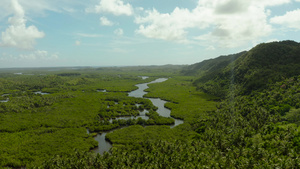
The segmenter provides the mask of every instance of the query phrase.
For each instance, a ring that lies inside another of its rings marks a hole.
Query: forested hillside
[[[202,77],[202,81],[209,79],[214,75],[218,73],[221,73],[222,69],[223,69],[242,55],[246,53],[245,51],[239,53],[225,56],[221,56],[216,58],[207,60],[197,63],[196,63],[185,68],[183,68],[182,73],[185,75],[201,76]],[[203,78],[206,77],[208,78]]]
[[[275,42],[262,44],[258,45],[249,51],[233,55],[219,57],[213,60],[206,61],[196,64],[197,65],[203,65],[197,69],[193,69],[195,65],[189,66],[194,72],[206,72],[200,75],[193,83],[206,92],[225,98],[228,92],[233,92],[236,94],[248,94],[255,90],[263,89],[268,85],[285,79],[290,77],[300,75],[300,44],[293,41],[283,41],[281,42]],[[203,71],[203,67],[214,67],[209,65],[215,65],[218,68],[204,69]],[[227,62],[220,62],[223,60],[227,60]],[[221,66],[220,63],[224,63]]]

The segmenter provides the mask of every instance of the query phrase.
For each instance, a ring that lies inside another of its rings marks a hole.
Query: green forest
[[[230,55],[222,56],[190,65],[143,66],[129,67],[117,67],[95,68],[90,67],[62,68],[22,68],[0,69],[0,168],[70,169],[81,168],[188,168],[300,168],[300,43],[292,41],[261,43],[250,50]],[[97,148],[98,144],[94,136],[107,132],[105,139],[112,144],[112,148],[103,154],[94,153],[93,149]],[[151,82],[159,78],[168,78],[163,82],[149,84],[146,93],[143,98],[131,97],[127,94],[139,88],[135,85]],[[164,117],[158,113],[158,108],[147,98],[159,98],[168,102],[163,106],[171,111],[171,117]],[[137,116],[141,111],[146,111],[147,120]],[[176,119],[182,119],[184,123],[174,126]],[[119,117],[137,117],[126,119],[119,119]]]

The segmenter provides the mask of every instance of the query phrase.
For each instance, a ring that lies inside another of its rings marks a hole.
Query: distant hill
[[[225,97],[229,91],[233,91],[237,94],[248,94],[255,90],[259,90],[264,88],[268,85],[285,79],[290,77],[300,75],[300,43],[292,41],[284,41],[280,42],[263,43],[258,45],[247,52],[243,52],[236,54],[225,56],[221,56],[215,59],[208,60],[191,65],[181,72],[186,75],[195,75],[197,77],[194,83],[197,87],[207,92],[218,96]]]
[[[222,70],[223,69],[242,55],[246,53],[246,51],[239,53],[225,56],[221,56],[216,58],[207,60],[191,65],[183,70],[182,73],[185,75],[195,75],[200,76],[209,74],[218,72]]]

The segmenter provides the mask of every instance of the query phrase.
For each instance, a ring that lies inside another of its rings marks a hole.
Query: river
[[[115,130],[110,130],[112,131],[101,133],[103,134],[98,134],[95,138],[96,141],[98,141],[98,147],[93,150],[95,152],[101,154],[103,154],[105,151],[108,152],[112,146],[109,142],[105,140],[105,138],[106,134],[114,131]],[[164,81],[169,80],[166,78],[159,78],[151,82],[141,84],[137,84],[138,89],[130,92],[129,91],[128,96],[133,97],[139,98],[143,98],[145,94],[148,94],[144,90],[148,88],[148,84],[164,82]],[[168,102],[157,98],[149,98],[150,102],[151,101],[157,108],[158,106],[157,113],[164,117],[171,117],[170,115],[171,111],[163,106]],[[184,122],[183,120],[177,119],[174,118],[175,122],[175,124],[170,126],[172,128]],[[141,116],[133,117],[126,117],[129,118],[136,118],[141,117],[144,119],[148,117],[146,115],[145,117],[145,112],[141,112],[140,115]]]

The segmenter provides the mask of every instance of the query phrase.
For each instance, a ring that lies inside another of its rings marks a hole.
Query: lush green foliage
[[[39,70],[21,70],[29,73],[15,74],[9,72],[0,74],[0,82],[1,96],[0,100],[8,100],[8,102],[0,102],[0,134],[1,138],[0,143],[0,167],[16,167],[38,165],[44,160],[54,155],[64,155],[72,153],[76,149],[80,151],[88,151],[99,144],[93,139],[94,133],[87,134],[87,127],[91,131],[104,131],[125,126],[140,124],[140,125],[173,124],[175,120],[159,116],[155,111],[157,108],[147,99],[127,97],[127,92],[137,88],[135,85],[139,83],[145,83],[153,80],[158,77],[151,77],[144,80],[132,71],[137,69],[130,68],[118,70],[108,68],[106,69],[92,69],[57,71],[51,72]],[[145,109],[149,111],[149,120],[138,119],[120,120],[113,120],[117,117],[130,116],[135,116]],[[149,68],[149,71],[157,72],[160,68]],[[36,91],[48,92],[47,93],[35,94]],[[169,71],[174,71],[171,67]]]
[[[262,90],[268,85],[285,79],[290,77],[300,75],[300,44],[292,41],[284,41],[282,42],[276,42],[258,45],[249,51],[241,55],[239,54],[235,54],[239,57],[232,62],[227,62],[226,67],[220,66],[216,69],[210,69],[202,76],[193,82],[201,89],[209,93],[225,98],[229,93],[233,91],[238,94],[250,94],[254,90]],[[214,64],[218,65],[220,59],[218,58],[212,61]],[[231,56],[226,56],[228,60],[233,57]]]
[[[174,76],[167,81],[162,83],[152,84],[148,85],[151,87],[145,91],[151,91],[145,97],[158,97],[162,99],[170,101],[170,102],[165,104],[166,107],[172,110],[170,115],[176,118],[183,119],[187,122],[196,118],[199,118],[199,116],[205,116],[206,112],[214,110],[216,106],[216,102],[212,100],[215,100],[219,98],[214,96],[196,90],[196,89],[191,83],[193,77],[187,76]]]
[[[221,56],[216,58],[203,61],[189,66],[183,69],[181,73],[187,76],[189,75],[190,76],[192,75],[197,76],[201,76],[201,79],[198,79],[198,81],[205,81],[210,80],[212,76],[214,76],[219,73],[222,72],[222,68],[223,69],[233,62],[242,55],[246,53],[245,51],[236,54],[224,56]]]
[[[114,147],[111,154],[106,154],[103,156],[96,156],[92,154],[85,154],[79,153],[81,158],[89,159],[78,162],[77,158],[72,156],[55,157],[44,163],[42,167],[59,168],[58,163],[62,166],[71,168],[75,165],[80,165],[89,168],[183,168],[299,168],[300,160],[300,134],[298,101],[291,97],[300,92],[299,89],[300,77],[295,77],[275,84],[269,88],[259,92],[255,92],[251,95],[243,96],[239,96],[223,101],[218,107],[217,111],[202,112],[206,116],[202,116],[172,129],[166,126],[156,126],[143,128],[142,126],[133,126],[119,130],[107,134],[108,139],[119,146]],[[281,108],[274,110],[274,105],[283,105]],[[70,162],[65,163],[66,159]]]
[[[228,156],[224,156],[224,153],[217,149],[213,148],[202,141],[182,142],[183,141],[170,142],[162,141],[152,142],[147,141],[140,144],[141,148],[137,149],[131,147],[123,149],[118,148],[113,151],[112,154],[106,154],[102,156],[86,153],[81,153],[77,152],[75,155],[61,157],[57,156],[44,163],[40,168],[77,168],[75,167],[84,168],[258,168],[299,168],[299,159],[290,160],[281,158],[278,161],[273,159],[273,154],[267,154],[265,157],[264,154],[259,148],[248,149],[247,151],[233,151],[225,153]]]
[[[0,143],[1,147],[0,152],[0,166],[3,167],[5,166],[14,167],[26,166],[29,167],[34,164],[39,164],[46,159],[52,156],[57,154],[66,155],[72,153],[74,148],[76,148],[81,151],[87,151],[97,145],[97,142],[90,135],[86,134],[86,128],[49,128],[41,127],[41,128],[9,133],[10,132],[0,132]]]
[[[172,129],[168,126],[152,126],[142,127],[144,124],[127,127],[107,134],[106,139],[113,143],[114,147],[111,155],[97,156],[84,154],[82,158],[88,159],[79,164],[73,157],[61,156],[57,156],[47,162],[45,162],[42,168],[47,167],[53,168],[62,166],[71,168],[75,165],[84,166],[88,168],[99,167],[107,168],[115,166],[122,167],[124,164],[118,163],[112,165],[109,159],[114,159],[120,161],[123,153],[129,154],[137,160],[141,157],[141,153],[145,155],[146,160],[144,164],[134,163],[131,158],[132,163],[125,165],[128,167],[147,166],[150,168],[156,168],[172,164],[167,160],[168,154],[163,155],[164,152],[160,152],[160,149],[155,154],[156,146],[161,146],[160,140],[165,140],[164,144],[168,144],[169,148],[164,151],[171,150],[174,145],[181,142],[174,143],[175,140],[181,140],[183,146],[190,147],[189,143],[193,138],[197,138],[197,132],[193,131],[190,122],[195,122],[195,119],[207,116],[207,111],[214,111],[216,103],[212,101],[207,101],[207,99],[216,99],[216,97],[210,96],[195,90],[195,88],[191,83],[191,77],[174,77],[163,83],[153,84],[149,85],[151,91],[148,96],[155,97],[161,97],[172,102],[165,105],[172,109],[172,113],[177,112],[185,119],[185,123]],[[181,165],[184,166],[189,162],[182,159],[191,158],[183,153],[187,149],[181,149],[175,154],[178,162],[171,166]],[[159,116],[151,110],[148,114],[150,119],[154,119]],[[150,144],[155,149],[146,150],[145,145]],[[194,161],[190,166],[196,165],[197,161]],[[153,156],[157,153],[162,155],[155,157]],[[196,156],[198,154],[188,153],[190,155]],[[68,158],[70,162],[66,163],[64,161]],[[116,124],[122,120],[119,120],[112,123]],[[204,107],[199,110],[199,105]],[[164,156],[165,160],[157,158],[163,157]],[[167,164],[163,164],[161,160],[163,160]],[[176,105],[177,107],[172,107],[172,104]],[[188,112],[179,112],[184,110]],[[183,106],[182,110],[179,106]],[[114,103],[113,105],[120,105]],[[148,159],[150,156],[152,160]],[[61,166],[57,166],[58,163]],[[159,161],[160,163],[154,162]]]
[[[128,144],[130,145],[139,146],[139,144],[141,144],[146,141],[157,140],[175,140],[179,138],[181,138],[178,133],[174,130],[170,129],[170,127],[168,126],[153,126],[143,127],[139,125],[134,125],[136,126],[132,126],[117,130],[111,133],[108,133],[106,136],[108,140],[115,144],[120,144],[128,146]],[[185,135],[189,135],[186,132]]]
[[[18,167],[23,166],[39,168],[300,168],[300,85],[299,58],[299,43],[287,41],[278,43],[262,44],[247,52],[218,59],[216,66],[210,69],[206,64],[194,65],[194,68],[184,70],[189,74],[201,67],[200,71],[191,76],[179,76],[179,69],[171,69],[161,74],[156,74],[160,68],[133,68],[114,70],[105,70],[106,74],[89,70],[81,71],[80,75],[64,76],[50,75],[32,78],[51,78],[60,82],[51,87],[51,81],[46,81],[39,90],[52,89],[51,95],[33,95],[30,90],[34,91],[31,82],[21,83],[25,78],[5,74],[1,80],[0,85],[8,96],[4,95],[2,101],[8,97],[10,101],[6,103],[0,103],[0,134],[4,139],[0,141],[0,151],[1,167],[5,166]],[[184,119],[184,124],[174,127],[153,124],[170,124],[172,119],[157,116],[156,109],[147,99],[140,99],[127,97],[125,91],[135,89],[134,84],[151,81],[155,78],[143,80],[137,76],[143,73],[155,75],[164,75],[171,78],[165,82],[149,85],[147,97],[157,97],[169,101],[165,106],[172,110],[171,116]],[[92,139],[93,134],[87,134],[85,128],[95,131],[110,130],[114,128],[120,128],[106,135],[106,139],[113,143],[113,147],[110,152],[103,155],[96,154],[87,151],[96,144]],[[115,118],[126,115],[136,115],[138,110],[148,110],[149,121],[141,118],[125,120]],[[220,96],[225,99],[218,103],[219,98],[196,90],[196,86],[209,93]],[[110,90],[119,92],[96,92],[96,89],[109,89],[109,85],[114,85]],[[65,141],[65,145],[58,148],[64,139],[71,140],[75,138],[74,142]],[[54,151],[49,152],[49,146],[54,146]],[[205,62],[209,65],[213,64],[214,60]],[[81,83],[83,77],[86,81]],[[15,152],[25,152],[20,154]]]

